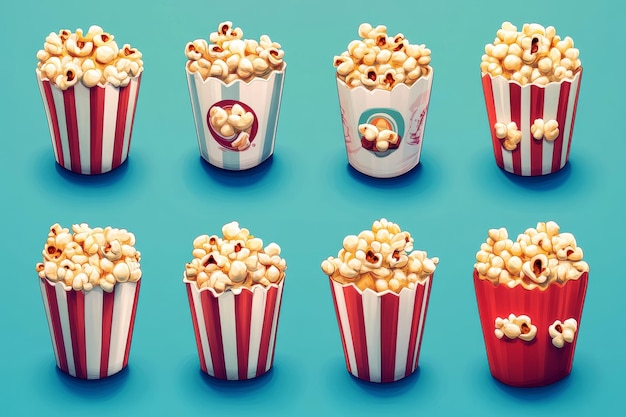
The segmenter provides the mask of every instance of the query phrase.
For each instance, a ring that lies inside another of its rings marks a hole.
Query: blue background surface
[[[0,187],[3,224],[0,255],[5,283],[0,296],[0,404],[7,415],[214,415],[225,413],[232,415],[371,415],[396,413],[430,415],[591,415],[622,415],[625,364],[623,324],[625,283],[615,261],[623,258],[624,208],[624,86],[618,75],[626,65],[626,54],[616,48],[623,43],[623,9],[614,2],[422,2],[320,1],[212,2],[189,0],[148,3],[115,0],[74,4],[37,1],[0,2],[0,37],[3,41],[0,100]],[[489,374],[472,283],[474,257],[489,228],[505,226],[513,236],[543,220],[556,220],[563,230],[574,233],[590,266],[590,282],[571,376],[547,388],[515,389],[499,384]],[[82,382],[57,371],[34,268],[52,223],[123,227],[135,233],[142,256],[143,279],[128,369],[104,381]],[[418,371],[402,382],[385,385],[363,383],[347,374],[328,283],[319,266],[325,257],[336,254],[345,235],[361,231],[383,216],[414,234],[416,247],[442,259],[435,275]],[[521,178],[506,174],[495,165],[478,69],[483,49],[504,20],[554,25],[561,36],[570,35],[581,52],[584,71],[569,165],[558,173],[544,178]],[[215,233],[230,220],[237,220],[255,235],[281,245],[288,268],[273,371],[255,381],[222,383],[201,374],[182,276],[185,262],[191,259],[191,242],[198,234]],[[51,30],[85,28],[95,23],[143,52],[145,65],[128,162],[108,175],[89,177],[71,174],[55,164],[47,124],[35,78],[36,54]],[[361,22],[387,25],[390,34],[401,32],[413,43],[424,43],[433,50],[434,81],[420,165],[407,175],[393,180],[371,180],[347,166],[332,61],[355,38]],[[231,20],[251,39],[266,33],[283,46],[288,66],[274,158],[254,170],[236,173],[211,168],[199,155],[184,69],[184,46],[189,40],[205,38],[224,20]]]

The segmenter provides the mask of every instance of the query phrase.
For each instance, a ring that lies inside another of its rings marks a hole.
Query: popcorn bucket
[[[127,366],[128,361],[141,279],[134,283],[129,282],[117,283],[111,293],[105,292],[99,286],[89,291],[76,291],[60,282],[53,283],[46,279],[40,279],[40,287],[57,365],[62,371],[80,379],[101,379],[117,373]]]
[[[238,79],[226,85],[220,78],[212,77],[203,80],[200,74],[186,70],[189,90],[196,129],[200,154],[209,163],[220,168],[230,170],[245,170],[259,165],[273,154],[285,74],[286,63],[280,71],[272,71],[267,79],[258,77],[247,83]],[[211,111],[216,107],[230,112],[235,105],[240,106],[246,114],[251,114],[253,124],[243,130],[225,133],[211,122]]]
[[[505,384],[518,387],[534,387],[547,385],[562,379],[571,372],[589,274],[585,273],[578,279],[567,281],[564,285],[552,284],[545,290],[536,289],[532,290],[525,289],[520,285],[510,288],[505,285],[494,285],[488,280],[481,279],[474,269],[474,283],[479,313],[490,370],[493,377]],[[536,337],[529,342],[519,339],[510,339],[505,336],[500,339],[495,335],[495,318],[506,318],[510,314],[528,316],[537,329]],[[561,348],[554,346],[549,330],[556,320],[562,322],[573,317],[577,323],[577,329],[571,342],[564,342]]]
[[[373,177],[384,178],[399,176],[413,169],[419,162],[434,70],[430,67],[428,75],[420,78],[412,85],[398,84],[391,91],[380,89],[369,90],[364,87],[349,88],[342,80],[336,78],[339,101],[348,161],[350,165],[360,172]],[[395,132],[398,136],[398,141],[382,153],[361,135],[358,127],[363,124],[370,124]]]
[[[353,284],[341,284],[329,278],[348,372],[362,380],[379,383],[393,382],[407,377],[417,369],[420,350],[432,281],[432,275],[422,283],[418,283],[414,289],[403,288],[399,294],[389,291],[378,293],[370,289],[362,291]]]
[[[544,86],[529,84],[522,86],[501,76],[494,77],[489,74],[482,75],[482,82],[496,162],[501,169],[514,174],[524,176],[538,176],[553,173],[563,168],[568,161],[571,144],[582,72],[582,68],[575,75],[573,80],[564,80],[560,82],[552,82]],[[502,139],[497,138],[494,124],[499,123],[507,124],[514,121],[522,136],[521,141],[513,151],[504,148]],[[531,133],[531,127],[536,119],[557,120],[559,132],[555,140],[550,141],[543,138],[536,140]]]
[[[254,378],[269,371],[273,363],[274,352],[284,279],[267,287],[256,285],[250,289],[245,287],[226,291],[218,294],[211,288],[198,289],[196,282],[185,280],[201,369],[212,377],[225,380],[244,380]]]
[[[123,163],[127,158],[129,151],[135,112],[141,77],[132,78],[126,87],[116,87],[110,84],[88,88],[79,82],[64,91],[43,77],[37,69],[37,78],[49,126],[56,163],[73,172],[88,175],[109,172]]]

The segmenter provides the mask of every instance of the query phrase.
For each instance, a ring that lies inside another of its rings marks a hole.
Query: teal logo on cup
[[[365,136],[361,135],[361,144],[363,148],[371,152],[378,157],[384,157],[395,151],[401,143],[405,128],[405,123],[401,114],[395,110],[387,108],[372,108],[363,112],[359,118],[358,125],[369,124],[375,126],[379,132],[386,130],[394,131],[398,136],[396,143],[389,143],[387,150],[383,151],[378,150],[376,146],[376,140],[372,141],[365,138]]]

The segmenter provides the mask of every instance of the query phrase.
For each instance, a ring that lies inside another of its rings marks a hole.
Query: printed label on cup
[[[378,157],[384,157],[390,154],[399,148],[401,142],[405,127],[404,119],[398,111],[387,108],[375,108],[367,110],[360,115],[358,123],[362,147],[371,152]],[[373,126],[376,132],[376,137],[363,133],[362,126]],[[383,139],[384,132],[392,132],[391,139]],[[382,141],[387,141],[384,147],[379,146]]]
[[[258,118],[252,108],[243,102],[234,100],[222,100],[212,105],[206,115],[206,120],[209,131],[216,142],[225,149],[236,152],[243,151],[254,145],[252,143],[256,137],[258,129]]]

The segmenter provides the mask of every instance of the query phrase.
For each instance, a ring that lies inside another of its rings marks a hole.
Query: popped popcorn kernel
[[[567,79],[573,79],[575,73],[581,69],[581,62],[579,58],[579,50],[574,47],[573,41],[569,36],[562,40],[556,33],[555,27],[550,26],[546,28],[536,23],[524,24],[521,32],[518,32],[516,27],[509,22],[504,22],[498,31],[493,43],[485,45],[485,53],[482,57],[480,68],[483,74],[488,73],[493,76],[502,76],[509,80],[517,81],[521,86],[531,83],[539,85],[545,85],[551,82],[557,82]]]
[[[559,133],[558,122],[553,119],[543,122],[545,121],[542,119],[536,119],[533,123],[531,127],[531,133],[534,139],[539,140],[544,139],[548,141],[554,141],[558,137]]]
[[[142,254],[134,248],[135,240],[134,235],[126,230],[109,227],[103,228],[91,228],[85,223],[72,225],[72,231],[57,224],[51,226],[42,254],[44,262],[37,264],[35,269],[41,279],[46,279],[52,282],[61,282],[77,291],[89,291],[98,286],[107,292],[111,292],[116,283],[127,282],[137,282],[142,276],[139,262]]]
[[[537,333],[537,327],[531,323],[531,320],[529,316],[525,315],[516,316],[515,314],[511,314],[506,318],[497,317],[495,321],[495,328],[494,333],[497,338],[501,339],[506,336],[509,339],[514,339],[518,338],[524,341],[529,342],[533,340]]]
[[[276,243],[271,243],[263,248],[263,241],[251,235],[248,229],[240,228],[238,221],[234,221],[223,225],[222,230],[222,237],[216,236],[201,235],[194,239],[192,254],[194,258],[185,266],[184,281],[194,281],[199,289],[206,288],[212,288],[217,294],[228,290],[243,287],[250,288],[254,285],[268,286],[281,281],[284,277],[287,266],[285,260],[280,257],[281,249]]]
[[[359,26],[358,34],[362,39],[350,42],[347,49],[340,55],[334,57],[333,64],[337,70],[337,77],[343,81],[348,87],[353,88],[363,86],[369,89],[381,89],[390,90],[400,84],[412,85],[419,78],[428,75],[430,71],[431,51],[423,45],[411,45],[401,32],[392,37],[387,34],[387,27],[380,25],[374,28],[368,23],[364,23]]]
[[[87,87],[92,87],[109,83],[117,87],[129,85],[130,79],[138,77],[143,70],[142,54],[136,49],[125,43],[121,50],[114,39],[113,35],[106,33],[98,26],[93,25],[85,35],[79,27],[74,34],[68,30],[62,30],[57,34],[53,32],[45,40],[44,49],[37,52],[37,70],[41,77],[48,80],[63,90],[67,89],[81,82]]]
[[[422,283],[432,275],[439,261],[436,257],[428,258],[426,252],[413,249],[413,239],[409,233],[401,230],[397,224],[383,218],[374,222],[371,229],[362,231],[358,236],[352,235],[344,237],[343,246],[336,257],[329,257],[321,263],[321,267],[325,274],[341,284],[354,283],[359,289],[364,290],[368,288],[378,292],[389,290],[398,293],[404,288],[414,288],[417,283]]]
[[[564,347],[565,343],[571,343],[573,342],[578,325],[576,320],[573,318],[569,318],[562,323],[560,320],[556,320],[553,324],[549,326],[549,334],[552,340],[552,344],[559,349]]]
[[[515,242],[508,238],[505,228],[503,234],[496,229],[490,230],[486,241],[476,255],[476,262],[474,266],[481,279],[487,279],[496,284],[504,284],[510,287],[521,285],[527,289],[537,288],[544,290],[553,283],[563,283],[569,280],[576,280],[589,269],[587,263],[582,261],[583,253],[581,248],[577,246],[574,236],[570,233],[560,233],[560,228],[554,221],[537,223],[536,228],[530,228],[518,236]]]
[[[205,39],[199,39],[186,43],[185,54],[188,60],[187,68],[190,72],[199,74],[205,80],[210,77],[220,78],[227,83],[239,79],[247,82],[256,77],[267,78],[272,71],[281,71],[284,67],[284,53],[279,43],[273,42],[269,36],[262,35],[259,41],[246,39],[242,39],[243,31],[239,28],[234,28],[231,21],[219,23],[217,32],[212,32],[209,37],[210,45]]]

